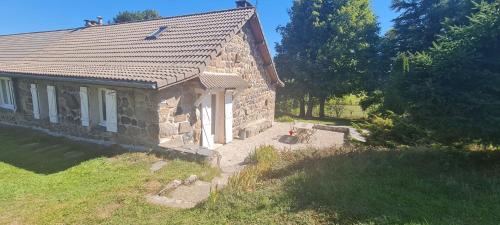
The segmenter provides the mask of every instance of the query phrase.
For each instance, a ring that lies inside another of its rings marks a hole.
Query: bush
[[[332,110],[337,118],[341,118],[342,115],[345,109],[345,104],[342,98],[333,97],[333,98],[328,101],[328,104],[331,112]]]
[[[367,143],[373,145],[380,146],[395,147],[399,145],[425,145],[430,144],[433,142],[429,135],[422,129],[410,122],[406,116],[402,116],[389,112],[387,116],[376,115],[372,115],[369,121],[361,125],[360,127],[370,130],[370,134],[367,139]]]

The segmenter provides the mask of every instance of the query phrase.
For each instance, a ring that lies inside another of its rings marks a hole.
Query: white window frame
[[[103,88],[98,88],[98,100],[99,118],[99,125],[105,127],[107,126],[107,122],[105,118],[104,119],[106,112],[106,94],[108,90],[109,89]],[[103,100],[103,96],[104,98],[104,103]],[[106,117],[107,119],[107,114]],[[104,104],[104,108],[103,106]]]
[[[0,107],[5,109],[14,110],[15,110],[15,100],[14,96],[12,79],[7,77],[0,77]],[[5,86],[6,90],[5,91],[7,99],[11,102],[5,104],[4,100],[5,96],[4,97],[4,92],[2,82],[5,82]]]

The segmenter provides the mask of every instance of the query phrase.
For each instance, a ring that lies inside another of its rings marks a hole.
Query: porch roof
[[[242,89],[250,87],[250,84],[238,75],[237,74],[227,73],[222,73],[204,72],[199,78],[204,87],[208,89]]]

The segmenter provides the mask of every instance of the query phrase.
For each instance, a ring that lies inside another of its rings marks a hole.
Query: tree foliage
[[[283,38],[276,48],[277,52],[276,61],[278,70],[286,84],[286,88],[282,90],[283,96],[302,99],[307,95],[310,104],[314,103],[314,99],[318,99],[323,103],[329,96],[346,94],[360,88],[364,76],[369,76],[373,68],[377,53],[376,49],[378,38],[378,26],[374,15],[369,6],[369,0],[299,0],[294,2],[292,9],[289,11],[290,21],[286,26],[278,28]]]
[[[397,90],[402,102],[405,102],[404,112],[409,114],[412,122],[421,127],[431,132],[433,136],[443,143],[450,143],[459,142],[468,143],[476,141],[486,144],[500,144],[500,90],[500,0],[493,3],[483,2],[475,5],[476,12],[471,15],[466,25],[456,26],[449,26],[439,35],[437,40],[429,50],[413,54],[404,54],[399,57],[398,63],[399,67],[394,71],[392,79],[392,88]]]
[[[120,23],[137,21],[153,19],[162,18],[156,10],[145,10],[143,11],[126,11],[120,12],[113,18],[113,22],[116,23]]]
[[[394,20],[394,28],[396,36],[392,39],[395,52],[417,52],[425,50],[432,46],[433,42],[437,40],[438,36],[447,25],[465,25],[468,21],[467,16],[474,12],[473,2],[469,0],[393,0],[392,5],[392,9],[401,14]]]

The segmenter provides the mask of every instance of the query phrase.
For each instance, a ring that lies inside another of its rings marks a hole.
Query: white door
[[[232,91],[226,91],[225,96],[225,106],[224,104],[225,112],[225,144],[229,143],[233,141],[233,105],[232,101],[233,101]]]
[[[208,94],[203,97],[203,100],[201,101],[201,105],[202,133],[202,146],[207,148],[209,149],[213,149],[214,147],[214,136],[212,130],[212,95]]]

